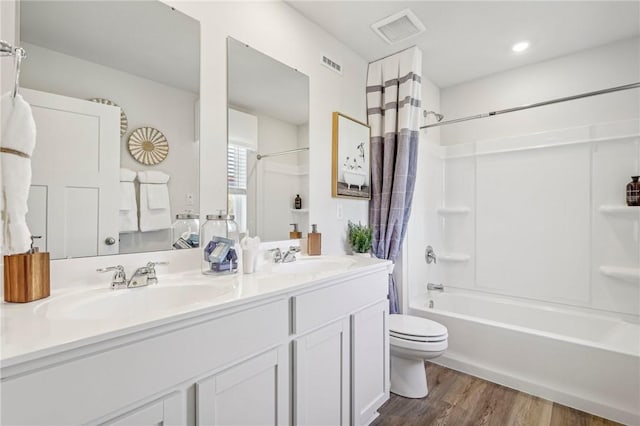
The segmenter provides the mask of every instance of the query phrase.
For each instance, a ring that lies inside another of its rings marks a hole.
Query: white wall
[[[465,207],[469,212],[443,217],[443,244],[438,247],[439,261],[434,266],[447,286],[640,316],[640,208],[625,207],[625,187],[631,176],[640,173],[640,119],[604,123],[447,147],[445,151],[445,206],[450,207]]]
[[[170,195],[172,217],[188,208],[198,212],[198,158],[199,144],[194,142],[195,138],[194,126],[195,104],[198,94],[182,90],[87,61],[27,43],[22,43],[29,55],[21,73],[21,86],[37,90],[83,99],[100,97],[110,99],[122,107],[127,116],[129,124],[127,131],[120,141],[120,166],[136,171],[149,170],[163,171],[171,176],[168,186]],[[146,166],[136,161],[130,154],[127,148],[128,137],[135,128],[149,125],[162,131],[169,141],[169,154],[163,162],[154,166]],[[121,234],[120,253],[169,249],[170,245],[170,230],[141,233]],[[194,194],[194,206],[187,206],[185,202],[187,193]]]
[[[436,249],[441,260],[428,271],[449,286],[636,315],[640,314],[640,289],[637,284],[640,265],[638,218],[632,214],[611,214],[601,211],[608,205],[624,206],[624,188],[631,175],[640,173],[640,143],[638,121],[640,114],[640,93],[636,89],[442,127],[442,144],[446,144],[443,189],[445,207],[468,207],[467,214],[443,216],[435,219],[442,233],[442,240]],[[640,39],[635,38],[505,72],[442,90],[442,111],[448,119],[640,81]],[[631,274],[625,278],[616,278],[602,272],[620,267]]]
[[[362,121],[366,120],[365,93],[366,62],[340,42],[282,2],[209,2],[169,1],[171,5],[201,22],[201,114],[202,118],[201,157],[201,212],[204,213],[226,208],[226,87],[226,38],[230,36],[306,74],[310,81],[310,192],[309,197],[310,223],[316,223],[323,236],[322,242],[323,254],[344,254],[347,219],[366,222],[368,217],[368,201],[336,199],[331,197],[331,159],[332,111],[339,111]],[[320,64],[321,53],[334,58],[343,65],[344,75],[338,75]],[[342,221],[336,218],[337,203],[343,204],[344,214]]]
[[[543,62],[499,73],[442,90],[442,112],[447,120],[593,91],[640,81],[640,38],[632,38]],[[594,123],[637,118],[640,114],[640,91],[636,89],[563,103],[442,127],[442,144],[447,145],[537,132],[553,129],[586,125]]]
[[[258,187],[256,204],[258,208],[257,214],[252,217],[256,218],[258,233],[263,241],[272,241],[289,239],[290,223],[298,223],[300,231],[306,234],[308,222],[307,217],[293,217],[292,210],[296,194],[300,194],[305,206],[308,202],[308,188],[303,187],[307,161],[302,161],[302,166],[299,165],[300,158],[304,158],[307,153],[301,153],[264,158],[258,161],[250,178],[250,184]],[[267,154],[300,148],[299,137],[300,133],[299,128],[308,126],[298,126],[261,114],[258,118],[258,153]]]

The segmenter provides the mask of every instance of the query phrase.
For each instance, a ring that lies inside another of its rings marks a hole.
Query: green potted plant
[[[363,225],[360,223],[356,224],[350,221],[348,223],[348,240],[354,254],[366,254],[368,255],[372,246],[372,230],[369,226]]]

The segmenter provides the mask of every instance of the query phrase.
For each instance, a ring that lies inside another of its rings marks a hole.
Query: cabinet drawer
[[[364,306],[386,298],[388,293],[388,272],[380,271],[375,273],[351,279],[347,281],[342,281],[335,285],[293,296],[291,300],[292,306],[292,330],[294,334],[299,334],[346,315]]]

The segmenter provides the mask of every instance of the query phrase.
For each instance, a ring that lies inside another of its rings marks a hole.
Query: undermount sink
[[[75,292],[70,294],[53,297],[36,307],[36,313],[50,318],[67,319],[106,319],[127,318],[150,315],[154,315],[168,311],[173,311],[187,307],[191,308],[233,291],[233,285],[229,282],[221,282],[214,284],[188,284],[166,285],[160,284],[137,288],[112,290],[108,287]]]
[[[295,262],[271,264],[269,270],[272,272],[286,274],[308,274],[315,275],[325,273],[345,271],[350,268],[356,263],[356,259],[333,257],[329,258],[327,257],[299,256]]]

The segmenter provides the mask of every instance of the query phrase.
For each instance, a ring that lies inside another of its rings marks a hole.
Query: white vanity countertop
[[[392,265],[390,261],[356,256],[300,256],[298,261],[280,265],[265,265],[260,272],[247,275],[241,274],[206,276],[197,271],[158,275],[159,283],[148,287],[112,290],[109,286],[110,276],[97,276],[99,284],[75,286],[57,289],[53,281],[51,297],[25,304],[2,303],[0,310],[1,329],[0,344],[0,362],[3,369],[22,363],[58,354],[90,344],[98,343],[183,320],[209,314],[243,304],[264,300],[328,283],[333,280],[376,270],[389,269]]]

